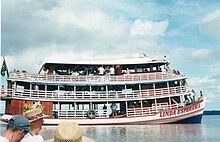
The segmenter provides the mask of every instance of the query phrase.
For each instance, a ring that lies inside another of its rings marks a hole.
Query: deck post
[[[61,110],[60,106],[60,102],[58,100],[58,114],[57,118],[59,118],[60,114],[60,110]]]
[[[126,108],[126,117],[128,117],[128,108],[127,101],[125,102]]]
[[[157,113],[157,101],[155,97],[155,110]]]
[[[169,96],[169,107],[171,110],[172,105],[171,107],[172,104],[171,103],[171,98]]]
[[[155,84],[154,82],[153,85],[154,95],[152,96],[155,96],[156,95]]]
[[[184,92],[182,90],[182,86],[180,81],[179,85],[180,83],[179,89],[180,87],[180,93]]]
[[[139,94],[140,96],[138,97],[142,97],[142,89],[141,91],[142,87],[141,89],[141,84],[139,84]]]
[[[141,111],[143,117],[143,101],[141,99]]]
[[[31,98],[32,88],[32,84],[30,84],[30,90],[29,94],[30,92],[30,96]]]
[[[47,85],[45,85],[45,97],[46,99],[48,94],[47,91]]]
[[[168,93],[170,96],[170,91],[169,82],[167,82],[167,85]]]

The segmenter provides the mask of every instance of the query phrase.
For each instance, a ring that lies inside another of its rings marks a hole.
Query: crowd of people
[[[42,110],[39,107],[39,105],[34,105],[33,108],[25,112],[25,115],[16,115],[11,118],[8,122],[7,127],[5,131],[0,138],[0,142],[43,142],[45,141],[41,135],[39,135],[39,133],[42,129],[43,121],[44,123],[44,118],[49,117],[51,116],[47,115],[44,115]],[[63,141],[80,142],[95,142],[93,139],[86,137],[82,135],[82,131],[77,123],[69,122],[63,122],[58,125],[58,126],[55,133],[54,139],[47,140],[46,142],[59,142]]]
[[[103,66],[100,66],[98,69],[99,75],[105,75],[103,74],[110,75],[115,75],[115,69],[113,65],[111,67],[107,66],[105,69]]]
[[[192,89],[189,95],[185,95],[184,97],[185,101],[185,104],[189,104],[197,102],[196,101],[196,93],[194,89]],[[204,92],[200,91],[200,96],[198,97],[198,101],[201,101],[203,98],[203,93]]]

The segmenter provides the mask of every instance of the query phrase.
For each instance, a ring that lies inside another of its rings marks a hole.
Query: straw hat
[[[78,124],[73,122],[61,122],[58,126],[56,130],[55,135],[53,139],[46,140],[45,142],[96,142],[93,139],[86,137],[82,135],[82,132]]]
[[[28,122],[32,122],[38,120],[42,118],[51,117],[48,115],[44,115],[41,109],[39,108],[33,108],[33,109],[26,111],[25,117],[30,121]]]

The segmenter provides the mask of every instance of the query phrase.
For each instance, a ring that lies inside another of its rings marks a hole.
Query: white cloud
[[[148,21],[143,21],[140,19],[136,19],[133,24],[131,28],[131,35],[144,35],[151,36],[164,35],[164,33],[166,30],[169,24],[169,22],[167,20],[158,22]]]
[[[202,30],[213,36],[217,39],[220,40],[220,29],[219,31],[220,25],[220,10],[215,10],[217,11],[214,11],[210,13],[209,13],[204,17],[202,26]]]
[[[204,23],[208,23],[214,21],[215,21],[215,20],[220,18],[220,10],[216,10],[216,11],[209,13],[204,17],[203,21]]]
[[[212,53],[210,49],[197,49],[193,51],[192,50],[191,56],[192,54],[192,58],[199,59],[207,59],[211,57],[212,55]]]
[[[207,75],[203,77],[193,77],[189,79],[189,82],[190,86],[196,90],[196,94],[198,98],[199,94],[199,91],[202,90],[205,97],[206,97],[207,101],[207,105],[212,104],[210,103],[215,103],[220,102],[220,98],[218,96],[220,93],[220,86],[216,85],[219,82],[218,79],[215,79],[210,76]],[[215,109],[217,109],[216,107]]]

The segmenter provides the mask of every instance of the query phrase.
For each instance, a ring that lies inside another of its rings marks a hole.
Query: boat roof
[[[51,62],[47,62],[45,63],[46,67],[48,65],[62,65],[60,64],[66,65],[64,64],[73,65],[130,65],[147,64],[153,64],[157,63],[161,64],[165,64],[168,62],[165,60],[153,60],[148,57],[141,57],[139,58],[120,59],[101,59],[82,61],[65,62],[57,62],[55,63]]]

